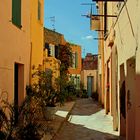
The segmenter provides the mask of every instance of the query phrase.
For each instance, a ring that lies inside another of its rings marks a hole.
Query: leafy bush
[[[87,91],[84,87],[84,85],[81,81],[80,86],[80,88],[81,89],[77,90],[77,97],[84,98],[88,98]]]
[[[88,98],[87,90],[85,89],[82,90],[82,94],[81,98]]]
[[[61,105],[66,101],[71,101],[75,99],[76,97],[76,89],[74,84],[72,83],[74,82],[69,81],[64,78],[64,80],[62,76],[60,76],[57,80],[57,84],[59,85],[60,89],[59,98],[58,96],[58,101]]]
[[[40,99],[40,104],[42,104],[42,108],[44,105],[44,107],[49,106],[56,106],[57,99],[59,96],[59,91],[58,89],[54,89],[52,83],[52,71],[49,69],[45,70],[47,71],[38,70],[33,74],[33,78],[38,79],[38,82],[35,83],[31,86],[31,90],[34,91],[34,94],[38,95],[37,98]]]
[[[38,115],[36,114],[37,112],[36,108],[30,104],[32,104],[32,99],[34,98],[33,93],[31,96],[27,95],[22,104],[18,107],[13,104],[8,103],[10,102],[2,101],[2,105],[0,107],[0,136],[1,140],[27,140],[32,139],[32,138],[36,140],[40,140],[43,135],[40,132],[41,127],[38,121],[36,121]],[[17,120],[16,119],[16,112],[18,115]],[[18,109],[17,112],[14,110],[17,109]],[[43,129],[41,132],[43,133]]]
[[[75,100],[77,92],[76,87],[73,82],[70,81],[66,83],[65,92],[66,90],[66,100],[69,101]]]

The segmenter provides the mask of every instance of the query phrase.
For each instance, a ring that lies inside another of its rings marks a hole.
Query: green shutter
[[[12,23],[21,28],[21,0],[12,0]]]
[[[79,67],[78,66],[78,53],[76,51],[75,56],[75,68]]]
[[[38,1],[38,20],[42,19],[41,18],[41,4],[39,0]]]

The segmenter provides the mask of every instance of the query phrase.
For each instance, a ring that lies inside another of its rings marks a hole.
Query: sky
[[[99,41],[92,39],[97,37],[97,32],[95,31],[90,31],[90,22],[89,18],[81,15],[86,15],[90,12],[91,6],[89,5],[82,5],[80,4],[87,3],[92,3],[92,0],[58,0],[44,0],[45,4],[44,10],[45,8],[44,15],[44,25],[45,27],[53,30],[55,25],[55,31],[60,33],[63,34],[66,40],[72,43],[80,45],[82,49],[82,57],[85,57],[86,53],[88,53],[97,54],[98,50],[98,42]],[[93,13],[95,10],[94,5],[93,9]],[[54,22],[54,18],[51,18],[55,16],[55,22]]]

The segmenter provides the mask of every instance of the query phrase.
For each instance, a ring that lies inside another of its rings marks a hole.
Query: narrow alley
[[[60,0],[0,0],[0,140],[140,140],[140,62],[140,14],[140,0]]]
[[[90,98],[86,99],[81,99],[77,100],[75,105],[69,117],[68,121],[66,121],[55,138],[53,139],[58,140],[117,140],[119,139],[117,131],[113,131],[112,124],[112,117],[109,115],[105,115],[104,111],[98,103],[94,101]]]

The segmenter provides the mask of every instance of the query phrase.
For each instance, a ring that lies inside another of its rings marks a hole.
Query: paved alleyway
[[[110,116],[104,114],[104,110],[95,102],[91,99],[80,99],[79,101],[78,99],[72,111],[68,121],[65,122],[58,134],[55,138],[55,140],[117,140],[119,139],[117,135],[118,135],[118,133],[113,131],[112,125],[112,121]]]

